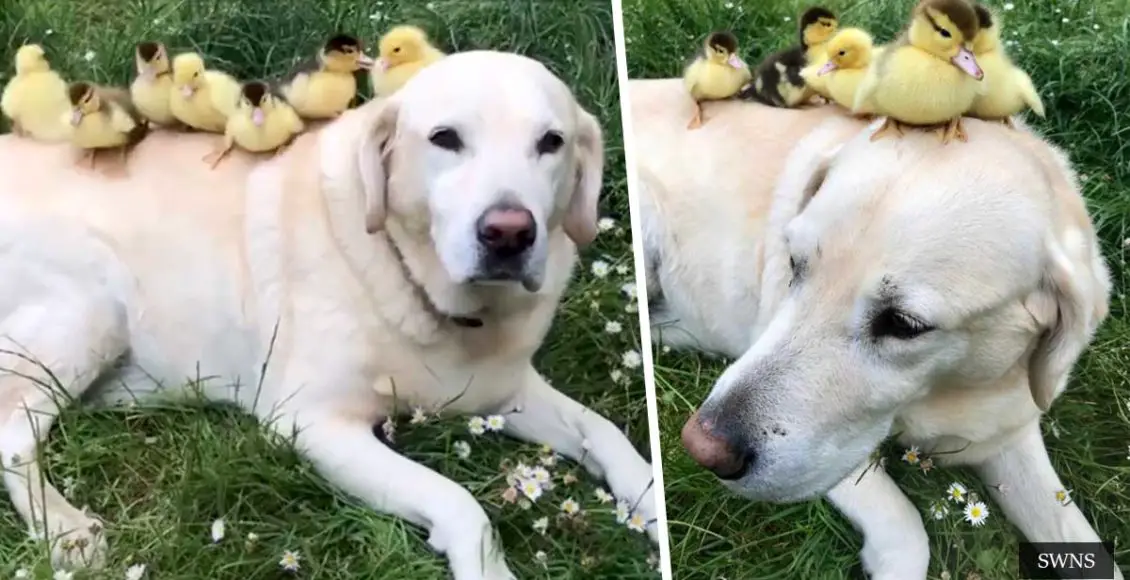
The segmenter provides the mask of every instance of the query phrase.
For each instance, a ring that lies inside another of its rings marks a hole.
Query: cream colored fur
[[[317,131],[302,135],[283,155],[264,163],[238,152],[213,171],[199,160],[214,147],[215,136],[154,132],[130,154],[127,178],[106,178],[74,167],[71,149],[0,136],[0,333],[4,338],[0,382],[0,457],[10,498],[30,529],[45,520],[56,566],[99,566],[107,547],[98,519],[77,509],[41,478],[36,452],[65,398],[82,396],[103,403],[183,397],[186,380],[208,376],[199,389],[209,400],[235,403],[284,437],[298,430],[297,447],[329,482],[377,510],[400,516],[429,530],[429,545],[447,557],[456,580],[512,578],[480,504],[460,485],[386,447],[370,431],[388,415],[416,406],[453,413],[505,414],[510,435],[548,445],[606,479],[615,495],[636,501],[649,522],[655,519],[651,468],[613,424],[550,386],[530,363],[544,338],[575,261],[575,242],[588,243],[594,234],[603,156],[600,128],[560,80],[534,60],[503,53],[470,51],[427,68],[391,100],[371,102]],[[472,284],[465,279],[476,267],[474,218],[499,198],[522,204],[536,216],[539,234],[528,267],[539,288],[532,293],[516,283]],[[427,136],[437,123],[458,127],[468,147],[458,154],[430,145]],[[549,126],[561,130],[566,145],[555,155],[533,156],[536,141]],[[461,328],[432,310],[483,318],[482,328]],[[430,307],[395,257],[390,240],[398,245],[411,276],[425,288]],[[487,72],[509,88],[501,94],[478,82]]]
[[[653,335],[673,346],[716,352],[733,358],[699,411],[736,438],[752,459],[744,476],[727,484],[733,491],[755,500],[797,501],[826,495],[864,534],[863,565],[873,578],[889,580],[925,579],[930,551],[920,514],[881,468],[866,471],[870,452],[890,433],[946,464],[972,464],[990,487],[993,501],[1031,542],[1098,541],[1099,537],[1075,505],[1060,506],[1053,492],[1065,487],[1051,467],[1039,428],[1040,415],[1063,391],[1073,364],[1106,315],[1110,281],[1090,219],[1065,156],[1031,132],[966,119],[969,142],[943,146],[928,132],[869,142],[869,127],[832,109],[783,110],[736,102],[708,104],[711,124],[688,134],[681,121],[691,114],[677,80],[632,81],[629,88]],[[871,330],[878,313],[892,305],[937,328],[913,338],[877,337]]]

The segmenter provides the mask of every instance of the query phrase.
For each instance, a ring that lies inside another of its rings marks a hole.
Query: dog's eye
[[[441,127],[432,131],[429,137],[429,141],[436,146],[450,151],[457,152],[461,151],[464,145],[458,133],[453,129],[445,127]]]
[[[562,136],[559,132],[550,130],[546,132],[538,141],[536,145],[536,150],[539,155],[550,154],[557,152],[564,144],[564,140]]]
[[[900,340],[909,340],[922,335],[934,329],[934,328],[922,321],[904,312],[891,308],[885,308],[871,322],[871,333],[873,337],[878,338],[890,337]]]

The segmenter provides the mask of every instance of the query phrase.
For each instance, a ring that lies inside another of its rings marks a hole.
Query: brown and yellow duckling
[[[164,126],[171,126],[179,124],[170,107],[170,97],[173,90],[173,80],[171,63],[165,46],[159,42],[145,41],[137,44],[135,48],[135,64],[137,76],[130,87],[130,97],[134,105],[143,116],[152,123]]]
[[[806,103],[816,94],[828,97],[822,81],[814,75],[809,83],[801,72],[807,67],[817,69],[828,59],[825,46],[838,29],[838,20],[833,12],[823,7],[811,7],[802,14],[798,26],[798,44],[770,55],[759,64],[754,75],[753,83],[742,91],[740,98],[754,100],[771,106],[791,108]]]
[[[738,54],[738,39],[732,33],[725,31],[716,31],[707,36],[702,46],[702,50],[686,68],[683,75],[684,85],[694,102],[695,112],[687,127],[691,129],[699,127],[703,124],[701,102],[709,100],[723,100],[735,96],[752,78],[748,67]]]
[[[77,163],[87,162],[94,169],[98,150],[119,149],[123,166],[129,149],[144,138],[148,131],[147,122],[133,105],[126,90],[108,87],[100,87],[87,82],[75,82],[68,86],[68,97],[71,104],[71,110],[63,121],[72,128],[70,141],[78,148],[84,151]]]
[[[334,119],[351,106],[357,94],[357,81],[355,73],[372,68],[374,60],[363,52],[363,46],[357,38],[347,34],[337,34],[325,42],[314,59],[305,63],[281,83],[280,92],[303,119]]]
[[[292,141],[294,137],[304,130],[304,124],[294,109],[280,96],[272,93],[268,84],[260,81],[251,81],[242,85],[240,98],[235,110],[228,118],[222,147],[203,158],[214,168],[227,156],[231,149],[237,146],[247,151],[255,153],[278,152]]]

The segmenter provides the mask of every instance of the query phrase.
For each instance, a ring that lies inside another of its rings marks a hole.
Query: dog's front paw
[[[49,515],[49,532],[44,539],[50,543],[52,566],[56,569],[78,569],[82,568],[97,569],[104,567],[108,550],[103,522],[81,511],[71,508],[65,516],[56,513]]]
[[[920,533],[912,532],[900,538],[889,538],[879,542],[866,537],[861,554],[861,563],[870,580],[926,580],[929,563],[929,544],[924,528]]]

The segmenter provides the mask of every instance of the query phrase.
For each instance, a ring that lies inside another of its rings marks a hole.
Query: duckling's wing
[[[854,113],[860,112],[872,98],[880,84],[883,76],[887,69],[891,56],[901,47],[902,39],[889,46],[882,47],[877,55],[873,55],[873,59],[857,89],[852,107]]]
[[[1024,71],[1018,68],[1013,68],[1013,77],[1019,91],[1024,101],[1027,105],[1035,114],[1041,118],[1045,118],[1045,109],[1041,99],[1029,75]]]
[[[241,85],[233,76],[217,71],[209,71],[204,74],[209,85],[212,106],[226,117],[231,115],[235,110],[240,100]]]

